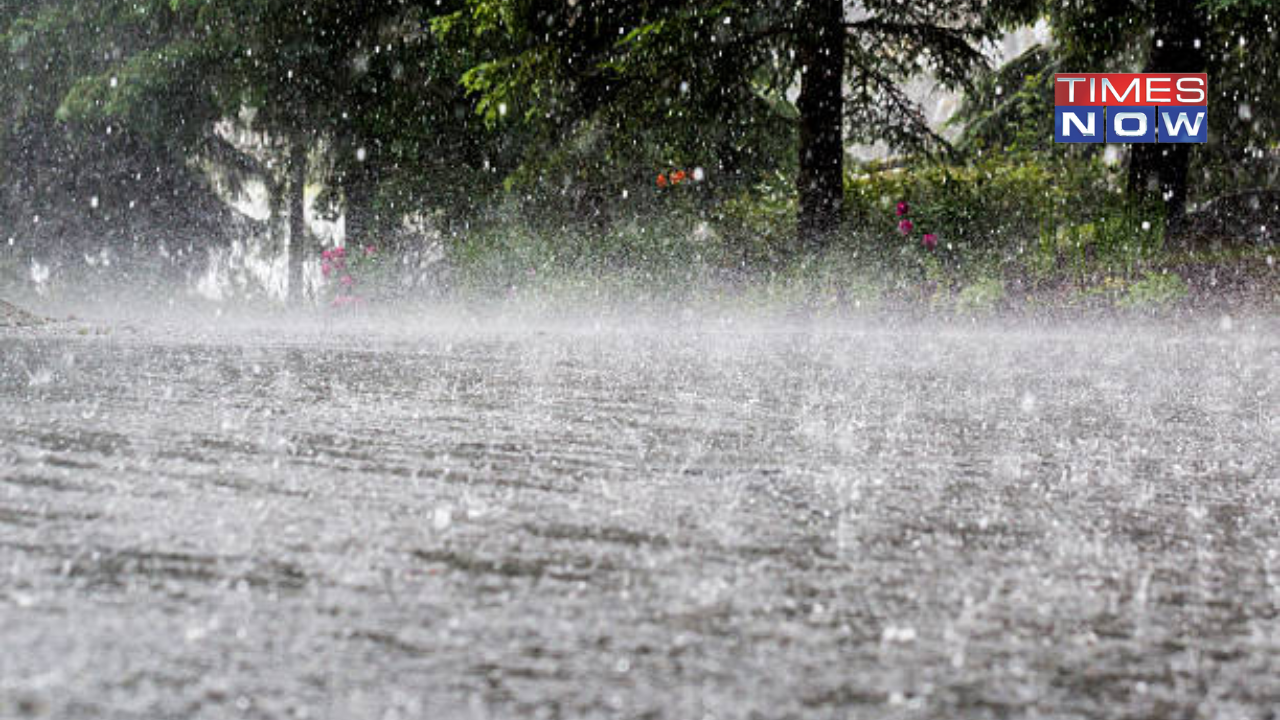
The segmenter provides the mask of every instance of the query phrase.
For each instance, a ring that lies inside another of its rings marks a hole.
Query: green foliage
[[[745,188],[719,205],[713,217],[721,236],[726,256],[743,267],[763,267],[780,265],[795,254],[795,237],[791,230],[794,226],[797,211],[794,188],[787,175],[780,172],[762,179],[755,187]]]
[[[1144,212],[1128,205],[1112,203],[1093,220],[1088,222],[1072,222],[1046,223],[1041,237],[1040,254],[1036,259],[1042,270],[1047,268],[1056,269],[1064,263],[1072,267],[1077,277],[1083,278],[1095,268],[1101,267],[1129,278],[1162,250],[1164,234],[1157,207]]]
[[[323,204],[393,252],[406,218],[418,218],[452,242],[450,261],[516,282],[531,270],[636,267],[681,278],[686,270],[794,272],[826,293],[852,265],[874,268],[902,281],[985,298],[976,288],[1008,267],[1083,281],[1100,267],[1130,279],[1148,267],[1164,230],[1159,211],[1126,203],[1118,170],[1090,149],[1052,145],[1052,74],[1060,70],[1139,70],[1149,48],[1155,0],[1055,3],[1026,0],[863,3],[845,19],[848,140],[879,140],[911,153],[907,164],[869,164],[846,178],[847,228],[838,255],[800,259],[791,231],[796,219],[798,50],[812,34],[799,4],[780,0],[581,0],[567,4],[529,0],[29,0],[0,0],[0,154],[0,215],[12,233],[54,243],[71,236],[138,246],[192,242],[232,212],[208,190],[202,169],[265,181],[280,208],[289,146],[305,148],[309,183],[326,186]],[[1196,150],[1202,194],[1272,181],[1280,112],[1272,86],[1280,62],[1272,4],[1255,0],[1206,0],[1212,143]],[[925,72],[947,86],[967,88],[956,155],[929,154],[945,148],[903,89],[904,81]],[[1055,44],[1031,50],[974,83],[982,42],[1042,11],[1055,29]],[[654,185],[656,173],[702,168],[707,181],[665,190]],[[912,234],[904,240],[892,210],[900,199],[911,203]],[[147,227],[126,210],[138,206],[171,227]],[[251,149],[228,141],[228,128],[257,138]],[[939,236],[936,252],[920,246],[923,232]]]
[[[853,172],[846,182],[851,227],[881,242],[901,244],[897,231],[896,202],[909,202],[915,243],[924,232],[938,235],[940,254],[945,257],[979,252],[1014,257],[1033,249],[1046,222],[1057,225],[1059,218],[1093,218],[1107,206],[1119,204],[1114,197],[1114,176],[1101,162],[1088,160],[1058,163],[1041,162],[1029,157],[1003,157],[991,155],[960,165],[920,161],[897,167],[868,166],[863,172]]]
[[[1056,72],[1135,72],[1143,70],[1148,58],[1158,5],[1169,0],[1104,0],[1080,3],[1043,2],[1041,6],[1055,37],[1051,47],[1036,47],[982,77],[968,94],[953,123],[963,126],[959,146],[966,151],[1041,152],[1059,158],[1074,154],[1092,154],[1098,150],[1094,145],[1066,146],[1052,144],[1053,93],[1051,76]],[[1280,44],[1277,40],[1277,10],[1270,0],[1205,0],[1200,4],[1207,27],[1203,37],[1195,37],[1196,48],[1202,48],[1209,85],[1209,113],[1210,143],[1193,148],[1193,197],[1212,197],[1234,189],[1262,187],[1275,183],[1274,164],[1264,152],[1280,144],[1280,96],[1270,90],[1280,73]]]
[[[795,137],[793,122],[774,113],[781,90],[773,92],[769,71],[776,44],[733,41],[742,23],[756,28],[768,20],[759,13],[738,13],[740,2],[701,3],[663,2],[617,3],[593,1],[559,6],[503,0],[472,0],[462,9],[435,23],[434,30],[446,37],[465,36],[492,49],[491,54],[461,75],[485,121],[507,133],[527,133],[533,140],[519,148],[518,167],[507,176],[506,187],[527,197],[539,210],[596,217],[603,199],[633,195],[658,172],[675,167],[705,167],[710,186],[729,190],[786,164]]]
[[[55,115],[59,121],[83,125],[97,132],[107,123],[116,123],[150,139],[158,145],[172,146],[177,153],[194,149],[203,140],[208,129],[226,110],[217,103],[216,98],[190,82],[193,67],[207,63],[209,59],[206,48],[194,42],[185,40],[141,52],[117,67],[106,68],[102,72],[81,77],[63,99]]]
[[[229,210],[215,201],[188,162],[192,142],[217,114],[201,99],[200,56],[186,52],[196,31],[186,23],[193,13],[173,10],[167,0],[39,0],[0,9],[0,52],[7,72],[0,74],[0,149],[3,153],[0,220],[29,255],[42,248],[81,257],[80,245],[131,252],[143,244],[164,245],[171,257],[194,257],[194,241],[223,226]]]
[[[1270,0],[1204,0],[1200,5],[1211,12],[1226,12],[1236,10],[1262,10],[1268,7],[1275,8]]]
[[[1210,143],[1197,147],[1192,175],[1204,179],[1199,189],[1198,197],[1212,197],[1237,189],[1273,186],[1276,181],[1276,166],[1273,153],[1280,145],[1280,95],[1274,91],[1276,78],[1280,77],[1280,11],[1272,2],[1243,0],[1222,0],[1210,3],[1208,36],[1204,41],[1208,62]]]
[[[537,137],[506,184],[544,207],[558,198],[541,194],[543,183],[569,177],[576,183],[605,188],[604,197],[618,196],[633,177],[670,167],[705,167],[713,198],[731,197],[778,172],[796,172],[797,109],[788,96],[799,76],[799,51],[815,29],[807,26],[804,4],[765,0],[607,2],[598,0],[559,4],[506,0],[468,0],[464,7],[437,19],[432,29],[444,37],[469,37],[494,49],[492,55],[469,68],[461,78],[490,127],[520,127]],[[948,0],[929,4],[869,3],[844,26],[848,95],[844,111],[849,140],[884,140],[896,147],[920,149],[946,145],[925,123],[920,107],[904,92],[904,81],[927,71],[949,87],[963,86],[984,62],[978,44],[994,37],[1001,23],[1029,17],[1036,4],[1023,0],[983,3],[983,12],[966,0]]]
[[[453,271],[453,284],[470,292],[503,295],[525,287],[572,283],[585,278],[627,278],[639,284],[670,289],[689,286],[693,280],[719,266],[720,251],[705,225],[696,218],[676,212],[642,223],[626,223],[592,231],[577,227],[540,227],[523,222],[517,215],[496,219],[463,236],[449,246],[447,260]]]
[[[973,313],[994,311],[1005,299],[1006,294],[1003,283],[999,278],[991,277],[984,277],[964,287],[956,297],[956,306],[959,310]]]
[[[0,126],[0,149],[21,146],[34,156],[26,170],[20,160],[6,162],[0,174],[42,178],[53,167],[63,176],[50,182],[59,187],[90,184],[118,172],[154,184],[154,172],[139,173],[132,165],[160,169],[183,189],[149,188],[154,197],[192,206],[191,191],[209,195],[192,168],[215,168],[235,188],[248,179],[261,179],[274,191],[272,204],[283,208],[286,145],[297,142],[324,149],[310,154],[312,179],[326,181],[330,208],[358,202],[369,229],[394,227],[425,204],[465,223],[464,211],[496,192],[504,173],[504,149],[519,145],[517,136],[485,133],[458,79],[478,58],[475,48],[446,44],[422,29],[435,13],[451,12],[459,2],[420,7],[393,0],[348,3],[330,0],[47,0],[0,16],[0,51],[7,51],[17,72],[0,78],[8,122]],[[135,208],[136,197],[107,203],[108,190],[77,188],[70,198],[21,187],[12,189],[0,212],[48,196],[58,216],[93,195],[106,206]],[[216,127],[219,122],[257,135],[258,148],[235,147]],[[126,166],[108,170],[103,162]]]
[[[992,72],[982,76],[966,94],[959,110],[949,121],[949,125],[963,128],[956,147],[970,155],[992,150],[1017,154],[1033,151],[1047,152],[1053,150],[1053,74],[1058,71],[1060,62],[1049,48],[1038,44]],[[1085,144],[1078,147],[1087,153],[1097,146]]]
[[[1178,274],[1163,272],[1148,272],[1145,277],[1129,285],[1126,294],[1121,300],[1122,305],[1139,309],[1153,309],[1178,303],[1184,300],[1189,292],[1187,284]]]

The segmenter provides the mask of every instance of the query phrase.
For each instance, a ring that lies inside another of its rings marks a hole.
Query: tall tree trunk
[[[800,10],[801,23],[798,35],[798,52],[802,67],[798,109],[800,114],[797,239],[801,248],[816,249],[826,246],[840,225],[843,205],[843,95],[842,86],[845,62],[844,49],[843,0],[804,0]]]
[[[1128,189],[1131,197],[1143,201],[1159,199],[1164,203],[1166,222],[1166,239],[1178,234],[1183,226],[1188,192],[1191,144],[1134,144],[1131,149],[1128,178]],[[1207,20],[1198,0],[1151,0],[1153,37],[1145,72],[1162,73],[1202,72],[1206,66],[1202,47],[1207,41]]]
[[[269,214],[267,222],[267,228],[269,247],[273,253],[277,253],[282,249],[288,250],[287,229],[288,177],[281,177],[276,173],[268,173],[263,176],[268,189],[268,196]],[[284,289],[286,301],[288,298],[289,288],[287,284]]]
[[[354,167],[346,170],[342,176],[342,188],[344,201],[345,245],[353,251],[374,244],[371,237],[372,227],[372,207],[375,182],[370,173],[362,167]]]
[[[288,284],[287,292],[290,302],[296,303],[303,300],[303,263],[306,250],[305,192],[307,150],[305,142],[300,138],[296,138],[291,141],[288,172],[289,216]]]

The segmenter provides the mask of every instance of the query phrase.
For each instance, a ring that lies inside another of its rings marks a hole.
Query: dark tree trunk
[[[1134,144],[1131,151],[1128,178],[1128,188],[1130,196],[1141,201],[1161,200],[1164,204],[1166,219],[1166,239],[1179,233],[1184,222],[1189,180],[1190,153],[1193,146],[1189,144],[1151,144]],[[1202,72],[1205,67],[1204,52],[1198,45],[1206,42],[1207,22],[1198,0],[1152,0],[1152,26],[1154,33],[1145,72]]]
[[[345,229],[345,243],[348,248],[355,249],[377,244],[374,239],[374,199],[378,182],[376,160],[372,151],[358,149],[362,144],[359,138],[351,137],[343,140],[347,148],[345,162],[339,174],[339,184],[342,192]]]
[[[305,188],[307,157],[306,143],[300,139],[293,139],[290,148],[288,172],[289,214],[288,284],[287,291],[290,302],[300,302],[303,298],[303,263],[306,251]]]
[[[845,62],[844,51],[843,0],[805,0],[801,7],[801,24],[798,30],[798,50],[802,68],[798,109],[800,114],[798,191],[799,199],[797,237],[801,248],[812,249],[825,247],[840,225],[843,202],[843,100],[842,85]]]
[[[376,184],[370,173],[362,167],[353,167],[344,172],[342,179],[342,188],[344,201],[345,241],[347,247],[356,250],[368,245],[376,245],[372,238],[373,204],[373,192]]]

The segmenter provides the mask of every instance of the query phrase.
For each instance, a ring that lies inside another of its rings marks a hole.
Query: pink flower
[[[331,260],[333,256],[330,250],[324,250],[322,253],[322,259],[327,260]]]
[[[375,254],[376,250],[374,246],[369,245],[364,247],[364,253],[367,257]]]
[[[909,235],[913,231],[914,225],[910,220],[905,219],[900,222],[898,226],[898,230],[904,235]]]
[[[354,284],[354,279],[349,275],[343,275],[339,280],[340,284],[345,287],[349,287]]]
[[[937,235],[925,233],[922,238],[922,243],[925,248],[929,250],[935,249],[937,245]]]
[[[897,203],[896,210],[896,215],[900,217],[907,215],[909,212],[909,204],[905,201],[901,201]]]
[[[324,276],[327,277],[333,272],[333,267],[327,260],[322,263],[321,271]]]
[[[335,258],[344,258],[346,254],[346,251],[344,247],[337,247],[332,250],[332,256]]]

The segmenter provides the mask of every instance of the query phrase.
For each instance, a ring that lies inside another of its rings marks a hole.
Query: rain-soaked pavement
[[[76,718],[1095,718],[1277,718],[1280,694],[1280,326],[1275,320],[952,327],[760,323],[751,327],[689,320],[676,324],[459,326],[394,332],[258,330],[193,334],[189,327],[93,332],[0,329],[0,716]]]

